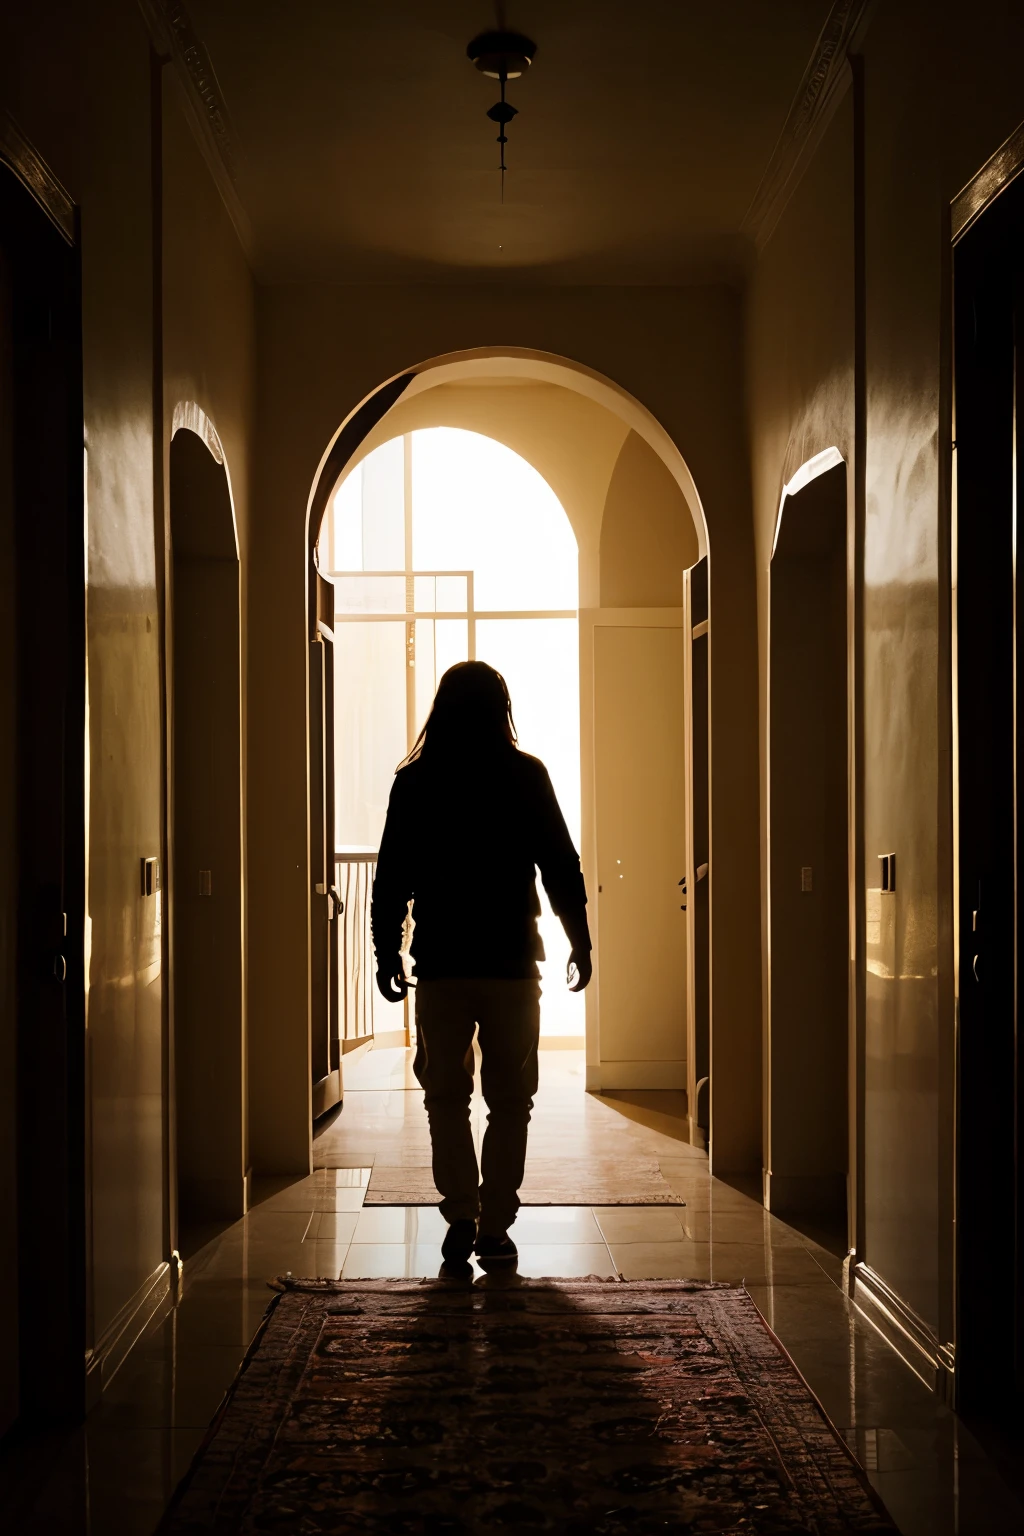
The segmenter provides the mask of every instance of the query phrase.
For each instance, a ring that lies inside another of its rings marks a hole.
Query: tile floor
[[[514,1229],[523,1276],[707,1277],[744,1284],[871,1477],[905,1536],[1004,1536],[1024,1532],[1024,1511],[967,1430],[944,1408],[842,1293],[840,1259],[771,1216],[745,1194],[709,1176],[706,1156],[687,1145],[678,1112],[585,1094],[581,1053],[542,1052],[542,1084],[530,1142],[538,1155],[653,1155],[687,1205],[673,1208],[577,1207],[523,1209]],[[17,1497],[0,1506],[4,1527],[21,1532],[89,1533],[93,1536],[149,1536],[235,1373],[270,1297],[267,1278],[282,1273],[357,1277],[437,1274],[443,1222],[434,1208],[365,1207],[362,1201],[374,1157],[416,1156],[428,1146],[425,1115],[405,1051],[379,1051],[349,1066],[344,1109],[316,1140],[311,1177],[267,1184],[244,1220],[187,1248],[180,1302],[139,1344],[81,1430],[60,1442],[29,1445],[21,1459]],[[480,1135],[483,1106],[474,1104],[474,1123]]]

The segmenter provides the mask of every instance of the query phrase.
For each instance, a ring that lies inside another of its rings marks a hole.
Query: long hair
[[[468,661],[455,664],[442,675],[429,716],[404,764],[416,761],[453,763],[458,760],[516,748],[517,738],[508,688],[501,674],[484,662]]]

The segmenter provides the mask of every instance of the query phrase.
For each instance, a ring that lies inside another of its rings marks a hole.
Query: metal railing
[[[378,850],[367,848],[348,848],[335,851],[335,885],[344,909],[336,922],[339,1028],[343,1052],[383,1031],[390,1037],[398,1024],[409,1041],[409,1008],[407,1002],[397,1019],[395,1009],[379,996],[375,979],[376,964],[371,932],[371,905]],[[403,929],[402,956],[407,975],[410,964],[408,954],[412,931],[412,918],[408,916]]]
[[[340,1032],[343,1042],[358,1042],[373,1035],[376,1009],[375,964],[370,921],[371,897],[377,857],[376,849],[338,849],[335,854],[335,883],[343,903],[343,912],[335,925],[336,930],[339,995]]]

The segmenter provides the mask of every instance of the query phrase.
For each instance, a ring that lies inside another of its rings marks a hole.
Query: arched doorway
[[[413,748],[444,670],[461,660],[482,659],[502,672],[511,690],[520,746],[545,761],[576,845],[580,836],[578,549],[570,522],[550,486],[528,461],[492,437],[458,428],[434,427],[405,432],[380,444],[353,466],[328,504],[318,546],[318,573],[333,586],[331,639],[321,625],[321,642],[330,648],[334,688],[334,879],[340,903],[329,970],[337,971],[336,1028],[341,1044],[330,1043],[331,1067],[373,1035],[378,1044],[396,1034],[397,1013],[376,996],[368,934],[368,907],[375,858],[396,766]],[[542,1035],[584,1044],[584,999],[554,985],[569,955],[563,934],[542,894],[543,981]],[[333,1087],[314,1078],[314,1113]]]
[[[245,1059],[243,1025],[243,907],[239,560],[230,486],[219,438],[203,412],[193,406],[178,409],[170,450],[171,569],[169,574],[170,680],[169,902],[175,1154],[178,1228],[237,1218],[245,1211]],[[156,872],[143,870],[143,879],[157,880]]]
[[[672,866],[668,892],[678,934],[679,1004],[675,1045],[669,1060],[654,1059],[635,1047],[628,1025],[618,1041],[611,1030],[605,1032],[606,1053],[602,1059],[597,987],[587,992],[588,1085],[616,1089],[690,1086],[698,1057],[687,1034],[686,1010],[693,1016],[693,972],[701,977],[695,992],[710,1013],[710,943],[692,965],[694,942],[687,930],[687,886],[692,891],[698,881],[689,822],[693,809],[692,790],[705,796],[701,821],[707,826],[708,772],[691,773],[688,758],[688,692],[692,672],[689,628],[699,631],[692,658],[705,669],[701,697],[706,702],[710,614],[701,596],[702,611],[691,625],[688,606],[691,583],[683,584],[687,564],[700,567],[695,589],[706,592],[706,537],[700,505],[688,471],[667,436],[637,403],[597,376],[554,359],[505,352],[498,355],[473,354],[456,361],[442,359],[420,371],[392,381],[362,406],[342,429],[324,460],[309,508],[310,601],[311,845],[311,936],[314,1000],[319,992],[324,1012],[332,1006],[331,988],[316,984],[316,962],[332,946],[328,928],[338,907],[335,876],[319,853],[332,839],[319,831],[325,810],[322,778],[325,657],[324,613],[327,600],[313,554],[324,515],[348,466],[370,445],[389,438],[388,423],[421,402],[426,395],[456,382],[496,382],[505,375],[523,382],[539,379],[598,403],[624,437],[627,432],[664,478],[685,510],[694,541],[689,560],[679,559],[666,596],[656,604],[642,597],[637,608],[601,609],[600,585],[591,581],[581,700],[584,718],[583,853],[594,912],[604,887],[600,866],[616,838],[639,836],[647,853],[655,842],[650,828],[601,826],[595,814],[597,779],[604,774],[606,792],[620,771],[608,755],[614,731],[601,731],[601,701],[606,693],[611,711],[616,680],[623,685],[622,664],[632,658],[640,665],[671,663],[673,678],[666,691],[654,689],[639,711],[655,719],[667,697],[669,711],[678,708],[678,740],[658,737],[656,759],[673,758],[677,781],[657,786],[680,820],[678,847],[667,837],[659,850]],[[616,557],[601,548],[600,519],[589,556],[580,543],[581,584],[589,560],[594,571]],[[626,512],[618,561],[629,548],[629,516],[635,531],[643,533],[646,508],[643,504]],[[699,860],[705,896],[709,891],[709,857]],[[313,1050],[323,1026],[323,1016],[314,1011]],[[672,566],[674,550],[667,546],[660,551],[664,568]],[[633,695],[619,687],[618,703]],[[639,886],[647,881],[634,861]],[[703,1032],[707,1058],[709,1017]],[[609,942],[604,951],[611,955],[616,947]],[[709,940],[709,925],[705,922],[702,933]],[[652,542],[652,555],[657,556],[657,539]],[[707,735],[701,745],[707,754]]]

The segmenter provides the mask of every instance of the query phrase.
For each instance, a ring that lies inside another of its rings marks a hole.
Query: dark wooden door
[[[1024,273],[1024,182],[1023,177],[990,206],[955,249],[955,589],[958,858],[958,1104],[956,1192],[957,1294],[956,1376],[959,1407],[986,1417],[1022,1393],[1024,1381],[1021,1328],[1021,1077],[1018,995],[1021,952],[1019,883],[1022,701],[1021,574],[1017,557],[1021,501],[1020,422],[1022,326],[1021,284]]]
[[[86,1331],[86,1177],[83,937],[84,919],[85,583],[80,311],[77,250],[6,166],[0,166],[0,235],[5,273],[3,432],[6,440],[5,547],[13,595],[8,701],[14,732],[8,806],[14,813],[10,852],[11,894],[3,957],[13,973],[13,1012],[3,1022],[5,1054],[16,1062],[15,1135],[4,1139],[6,1185],[15,1192],[17,1211],[17,1284],[17,1409],[23,1421],[75,1418],[84,1410]]]

